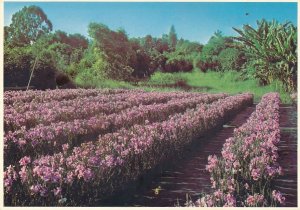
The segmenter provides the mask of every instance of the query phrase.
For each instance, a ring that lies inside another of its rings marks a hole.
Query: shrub
[[[208,60],[202,59],[204,58],[200,56],[195,62],[195,66],[200,69],[200,71],[204,72],[205,73],[210,70],[218,70],[220,65],[220,64],[216,58],[216,56],[214,56],[210,59]]]
[[[56,84],[59,86],[65,85],[66,84],[72,81],[69,79],[71,78],[67,77],[69,76],[61,72],[58,72],[56,75]]]
[[[164,72],[189,72],[193,70],[193,64],[187,60],[183,58],[173,58],[175,59],[171,59],[167,60],[166,64],[165,65]]]
[[[222,50],[218,56],[218,60],[220,64],[220,67],[222,71],[231,70],[240,70],[242,66],[245,61],[245,57],[244,56],[238,49],[232,48],[227,48],[223,50]]]
[[[13,48],[5,47],[4,62],[4,87],[17,86],[27,86],[30,77],[31,71],[35,62],[36,58],[32,51],[31,47],[15,47]],[[51,52],[47,50],[42,50],[39,54],[35,67],[30,85],[35,87],[37,89],[41,89],[43,90],[48,89],[52,89],[56,87],[55,76],[56,69]]]

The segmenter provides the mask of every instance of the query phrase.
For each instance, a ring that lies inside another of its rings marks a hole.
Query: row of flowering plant
[[[95,138],[100,134],[104,134],[109,132],[113,132],[123,127],[127,128],[137,124],[143,124],[147,120],[151,122],[166,120],[170,115],[183,112],[189,108],[195,108],[198,103],[210,103],[227,95],[223,94],[210,94],[208,95],[200,95],[189,98],[176,98],[171,100],[164,104],[163,103],[157,104],[134,106],[125,110],[108,115],[102,114],[97,115],[90,118],[84,119],[71,120],[70,122],[64,122],[52,123],[49,125],[44,125],[42,124],[28,130],[24,128],[13,132],[6,132],[4,139],[4,148],[5,166],[13,163],[21,157],[27,155],[33,157],[37,155],[48,154],[60,151],[62,145],[67,143],[72,147],[81,143],[88,139]]]
[[[272,181],[276,177],[282,174],[282,170],[277,161],[278,155],[276,146],[280,139],[279,116],[279,107],[280,101],[278,93],[268,93],[263,96],[260,103],[256,106],[256,110],[252,114],[248,120],[240,127],[235,129],[233,137],[227,139],[223,146],[221,158],[214,155],[208,157],[208,165],[205,167],[211,176],[211,183],[214,190],[211,194],[207,194],[192,204],[187,205],[206,206],[269,206],[275,206],[284,204],[285,199],[279,191],[272,189]]]
[[[56,90],[51,90],[43,91],[39,90],[17,91],[5,91],[4,96],[4,105],[8,106],[16,104],[21,104],[34,102],[37,103],[43,103],[51,101],[56,101],[69,100],[77,98],[85,97],[90,96],[96,96],[100,94],[113,94],[133,92],[137,93],[138,92],[144,92],[140,90],[111,89],[54,89]]]
[[[11,165],[7,167],[4,174],[5,192],[5,204],[11,205],[91,205],[113,194],[116,190],[121,189],[130,181],[137,179],[139,176],[163,162],[187,145],[198,136],[210,129],[219,125],[231,114],[236,112],[252,103],[253,97],[251,94],[243,94],[220,99],[210,104],[199,104],[195,109],[189,109],[183,113],[171,115],[166,121],[151,123],[146,121],[146,125],[135,125],[129,128],[123,128],[113,133],[101,135],[97,141],[92,141],[84,143],[79,147],[70,148],[68,144],[62,145],[62,152],[51,155],[42,156],[34,160],[27,156],[20,159],[19,163],[14,166]]]
[[[165,103],[172,99],[177,99],[195,97],[205,95],[197,93],[164,93],[126,92],[128,93],[114,94],[100,94],[96,96],[80,97],[72,100],[54,101],[43,103],[36,102],[24,103],[17,103],[12,106],[12,105],[5,106],[4,111],[4,117],[5,115],[4,124],[5,132],[18,130],[24,127],[27,129],[34,127],[41,124],[48,125],[54,122],[60,122],[78,119],[84,119],[101,113],[106,114],[116,113],[124,109],[142,104],[146,105],[156,103]]]

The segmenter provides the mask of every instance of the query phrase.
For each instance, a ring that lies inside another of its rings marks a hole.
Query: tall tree
[[[47,17],[47,16],[41,8],[36,6],[32,6],[26,7],[17,12],[12,16],[12,22],[9,27],[9,30],[7,30],[7,40],[16,45],[22,46],[30,44],[34,42],[43,35],[47,34],[52,31],[52,25],[51,21]]]
[[[150,51],[152,49],[153,45],[153,39],[151,35],[147,35],[144,39],[144,47],[146,51]]]
[[[168,37],[169,41],[168,39],[169,48],[172,50],[176,50],[175,49],[177,42],[177,36],[174,25],[172,25],[170,29],[170,31]]]

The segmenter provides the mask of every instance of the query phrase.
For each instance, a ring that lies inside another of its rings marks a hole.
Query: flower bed
[[[262,97],[261,102],[257,105],[255,110],[245,124],[234,130],[234,134],[232,138],[228,138],[223,146],[222,152],[222,156],[218,157],[214,155],[208,157],[208,164],[205,168],[211,173],[211,181],[214,192],[203,197],[191,205],[202,206],[276,206],[284,203],[285,198],[279,192],[272,189],[272,180],[276,177],[282,174],[282,170],[277,161],[278,155],[276,146],[280,139],[279,116],[279,102],[280,104],[279,94],[275,93],[268,93]]]
[[[114,132],[123,127],[127,128],[137,124],[143,124],[147,120],[150,122],[161,121],[167,119],[170,115],[183,112],[188,108],[193,108],[200,103],[210,103],[227,95],[224,94],[212,94],[208,95],[200,95],[189,98],[180,98],[174,97],[174,99],[165,104],[141,105],[137,107],[134,106],[125,110],[108,115],[102,114],[86,119],[80,119],[67,122],[63,122],[53,123],[49,125],[39,125],[31,129],[27,130],[24,128],[13,132],[9,132],[5,135],[4,142],[4,149],[5,165],[13,164],[15,160],[17,160],[23,156],[29,156],[34,157],[38,155],[49,154],[60,151],[62,145],[67,143],[72,147],[78,145],[86,140],[96,139],[99,134],[104,134],[110,132]],[[150,101],[149,96],[146,100]],[[158,99],[154,97],[153,100]]]
[[[12,105],[18,103],[27,103],[36,102],[43,103],[51,101],[71,100],[77,98],[83,98],[89,96],[96,96],[99,94],[114,94],[132,92],[142,92],[144,91],[136,90],[113,89],[63,89],[65,90],[59,89],[55,89],[57,90],[52,90],[42,91],[38,90],[18,91],[5,91],[4,96],[4,105]]]
[[[12,105],[5,106],[4,113],[5,118],[4,123],[5,132],[12,131],[16,131],[20,129],[27,129],[35,127],[37,125],[48,125],[54,122],[65,122],[77,119],[84,119],[100,114],[110,114],[118,112],[131,107],[141,105],[141,104],[145,105],[157,103],[165,103],[170,100],[197,97],[206,94],[192,93],[162,93],[126,92],[128,93],[114,94],[100,94],[96,96],[85,97],[85,98],[80,97],[72,100],[54,101],[43,103],[38,102],[22,103],[16,103]]]
[[[84,143],[79,147],[69,148],[68,144],[62,145],[62,152],[49,156],[44,156],[32,161],[30,157],[24,157],[14,166],[7,167],[4,177],[5,187],[5,203],[11,204],[38,205],[58,205],[62,204],[75,205],[90,205],[94,204],[108,196],[112,195],[117,189],[121,189],[127,183],[147,171],[152,169],[159,164],[168,160],[169,157],[179,151],[200,135],[213,128],[219,125],[230,115],[253,103],[253,95],[249,94],[241,94],[216,101],[211,104],[200,104],[194,109],[188,110],[181,114],[175,114],[164,121],[150,124],[146,122],[146,125],[137,125],[111,133],[100,136],[98,140]]]

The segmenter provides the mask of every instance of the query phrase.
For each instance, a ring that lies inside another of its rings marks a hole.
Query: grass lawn
[[[184,89],[176,86],[177,81],[183,81],[190,89],[189,91],[205,92],[212,93],[221,93],[235,94],[245,92],[249,92],[254,94],[254,98],[255,102],[259,102],[261,98],[265,93],[272,92],[279,92],[280,94],[282,103],[291,103],[291,99],[288,93],[285,92],[280,82],[276,81],[271,84],[267,86],[260,86],[256,79],[241,80],[239,72],[233,71],[229,71],[224,73],[220,72],[209,72],[205,73],[195,70],[196,71],[185,73],[165,73],[157,72],[150,77],[147,81],[140,82],[134,85],[128,82],[121,81],[107,80],[97,80],[89,81],[75,80],[76,84],[82,87],[108,88],[143,89],[146,91],[179,91]]]
[[[194,71],[190,73],[156,73],[150,78],[148,83],[143,83],[147,85],[146,90],[158,90],[167,91],[174,90],[174,88],[157,88],[157,85],[167,85],[174,84],[178,81],[183,80],[196,91],[200,91],[212,93],[218,93],[222,92],[230,94],[235,94],[245,92],[249,92],[254,94],[254,99],[257,103],[265,93],[272,92],[279,92],[281,99],[283,103],[291,103],[291,99],[288,93],[285,92],[280,82],[276,81],[269,85],[265,86],[260,86],[256,79],[241,80],[238,72],[233,71],[229,71],[224,73],[218,72],[209,72],[205,73],[198,71]]]

